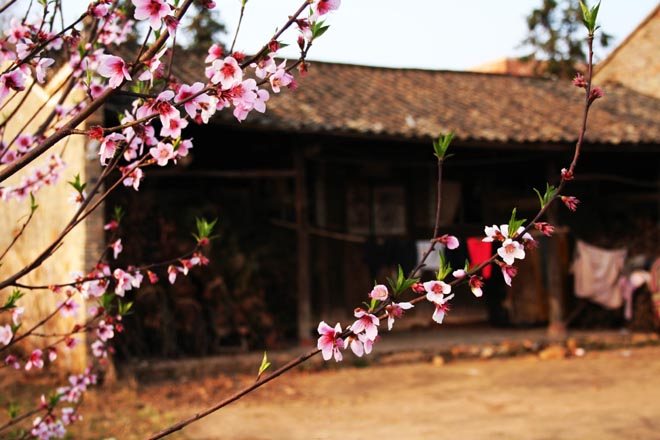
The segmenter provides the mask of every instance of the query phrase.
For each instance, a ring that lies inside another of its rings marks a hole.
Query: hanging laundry
[[[488,260],[492,255],[492,242],[483,242],[480,237],[469,237],[467,240],[467,245],[470,263],[471,268],[472,267],[476,266]],[[492,266],[489,264],[482,269],[482,275],[484,279],[489,279],[492,273]]]
[[[443,252],[443,256],[444,254],[445,248],[443,244],[439,243],[434,243],[434,248],[425,261],[424,271],[431,271],[438,272],[440,263],[439,252]],[[429,240],[416,240],[417,261],[421,261],[421,260],[431,244]]]
[[[577,297],[588,299],[609,309],[616,309],[622,306],[623,302],[620,280],[627,253],[627,249],[609,250],[600,248],[577,240],[575,258],[572,266],[574,274],[574,290]]]
[[[651,292],[653,306],[656,318],[655,321],[657,327],[660,327],[660,257],[653,262],[650,270],[651,274],[651,280],[649,284],[649,288]]]

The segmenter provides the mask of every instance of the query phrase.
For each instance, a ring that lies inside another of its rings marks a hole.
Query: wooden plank
[[[149,177],[159,178],[160,177],[190,177],[197,178],[201,177],[206,178],[233,179],[254,179],[258,178],[289,179],[296,177],[296,170],[284,169],[240,170],[186,170],[182,171],[177,169],[164,169],[162,170],[148,170],[147,172]]]

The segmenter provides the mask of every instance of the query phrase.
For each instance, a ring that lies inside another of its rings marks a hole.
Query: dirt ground
[[[279,439],[487,439],[660,439],[660,347],[590,352],[579,358],[541,360],[536,356],[483,360],[462,360],[445,364],[422,363],[358,368],[347,365],[318,372],[293,372],[278,379],[247,397],[169,437],[179,439],[221,439],[244,440]],[[127,439],[142,438],[221,399],[239,387],[254,380],[253,376],[223,376],[143,386],[123,384],[89,394],[82,408],[84,420],[71,429],[71,438],[95,439],[104,438]],[[11,393],[14,387],[3,387]]]

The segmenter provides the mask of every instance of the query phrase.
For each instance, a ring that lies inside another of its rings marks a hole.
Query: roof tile
[[[574,143],[578,138],[585,95],[569,81],[486,73],[387,68],[316,62],[312,62],[308,76],[298,79],[300,87],[294,91],[287,90],[268,101],[268,110],[265,115],[249,114],[248,123],[284,130],[362,135],[369,134],[385,135],[400,139],[437,137],[439,133],[454,130],[458,138],[465,141]],[[586,140],[593,143],[614,144],[660,144],[660,101],[619,86],[605,88],[605,96],[593,105]]]

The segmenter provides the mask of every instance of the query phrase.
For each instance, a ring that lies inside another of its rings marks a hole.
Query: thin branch
[[[33,217],[35,212],[37,208],[31,207],[30,213],[28,217],[21,227],[19,231],[13,238],[11,242],[0,256],[0,261],[2,261],[11,248],[12,248],[23,233]]]
[[[243,0],[242,2],[239,19],[232,43],[229,52],[230,54],[234,52],[234,49],[235,45],[241,26],[244,15],[245,7],[247,1]]]
[[[257,60],[266,53],[269,49],[268,43],[271,41],[276,41],[296,20],[299,15],[305,10],[308,5],[312,3],[312,0],[305,0],[303,3],[293,15],[289,17],[289,19],[280,30],[275,33],[271,38],[257,53],[245,61],[241,66],[243,68],[247,67],[253,62]]]
[[[320,349],[315,349],[294,359],[278,369],[274,371],[269,375],[212,406],[155,434],[148,439],[153,440],[159,439],[178,431],[184,428],[192,423],[205,417],[239,399],[278,377],[284,373],[299,365],[319,353]]]

